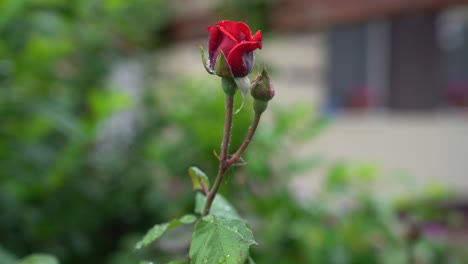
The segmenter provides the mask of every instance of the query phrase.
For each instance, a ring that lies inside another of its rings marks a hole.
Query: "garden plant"
[[[250,246],[256,244],[252,232],[248,227],[246,222],[226,199],[218,193],[219,188],[223,182],[227,171],[233,167],[244,166],[248,163],[241,157],[247,149],[254,136],[263,113],[267,109],[268,103],[274,96],[274,91],[267,71],[265,66],[252,82],[247,75],[254,69],[254,50],[263,48],[261,30],[253,35],[249,27],[244,22],[220,21],[214,26],[208,26],[209,38],[208,44],[209,58],[209,64],[205,58],[203,48],[201,50],[203,64],[207,72],[220,78],[222,90],[225,94],[225,115],[223,135],[219,154],[215,152],[219,165],[217,174],[213,184],[211,186],[209,178],[203,171],[196,167],[190,167],[189,174],[193,185],[193,189],[198,191],[195,196],[195,210],[196,215],[190,214],[163,224],[155,225],[136,245],[137,249],[148,245],[160,237],[167,231],[182,224],[195,224],[190,245],[189,258],[191,263],[253,263],[249,253]],[[229,148],[233,123],[234,111],[234,96],[239,89],[243,99],[250,93],[253,98],[253,114],[252,123],[241,146],[232,155]]]
[[[249,78],[256,74],[254,52],[262,47],[262,36],[269,28],[268,14],[276,0],[221,0],[217,10],[219,17],[247,21],[251,29],[263,29],[254,35],[243,22],[222,21],[208,28],[208,60],[202,64],[208,72],[203,78],[183,75],[167,80],[156,70],[167,66],[151,54],[173,41],[168,36],[172,18],[171,1],[159,0],[84,0],[68,1],[46,0],[5,0],[0,2],[0,264],[46,264],[69,263],[144,264],[231,263],[285,264],[294,263],[384,263],[395,264],[418,263],[467,263],[466,245],[452,243],[444,236],[446,228],[460,224],[460,216],[440,212],[435,205],[448,196],[437,188],[419,197],[410,176],[391,178],[408,187],[410,196],[387,200],[380,198],[381,189],[392,187],[374,184],[380,173],[374,163],[339,161],[328,167],[324,154],[298,155],[298,147],[321,132],[330,119],[327,115],[312,121],[313,107],[309,104],[284,107],[267,103],[274,95],[266,67],[259,67],[257,77]],[[139,100],[119,91],[119,84],[107,82],[116,66],[128,61],[141,61],[146,74],[137,79],[143,83]],[[299,199],[295,188],[291,187],[292,176],[314,173],[322,169],[323,180],[318,190]],[[136,114],[138,122],[129,125],[133,133],[120,136],[106,134],[108,121],[128,112]],[[271,75],[275,79],[275,64],[268,64]]]

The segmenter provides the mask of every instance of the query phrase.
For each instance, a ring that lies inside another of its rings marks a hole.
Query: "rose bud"
[[[208,26],[209,38],[209,67],[211,71],[222,77],[233,77],[237,78],[246,76],[252,71],[254,64],[254,50],[262,48],[262,36],[261,31],[257,31],[253,36],[249,27],[244,22],[224,21],[220,21],[214,26]],[[222,50],[225,56],[220,55]],[[230,75],[226,65],[230,70]]]
[[[270,78],[265,66],[264,65],[262,72],[257,75],[252,84],[251,94],[254,99],[254,110],[261,113],[266,110],[268,103],[274,96],[275,92],[271,83]]]
[[[275,92],[271,84],[270,78],[265,66],[264,66],[261,73],[259,73],[253,81],[252,84],[251,94],[254,99],[258,100],[267,101],[271,100],[274,96]]]

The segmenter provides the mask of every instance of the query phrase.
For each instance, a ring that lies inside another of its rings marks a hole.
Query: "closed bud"
[[[264,65],[262,72],[259,74],[257,76],[252,83],[251,94],[254,99],[267,102],[273,98],[275,94],[275,92],[271,84],[269,76],[265,66]]]

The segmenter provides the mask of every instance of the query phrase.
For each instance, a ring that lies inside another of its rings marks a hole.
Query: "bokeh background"
[[[191,230],[179,229],[146,250],[134,251],[135,242],[152,226],[193,211],[194,195],[186,171],[194,164],[213,177],[218,164],[212,149],[218,149],[222,131],[224,102],[218,79],[207,74],[202,67],[198,46],[207,42],[206,26],[222,19],[241,20],[249,24],[252,31],[263,30],[264,48],[256,53],[257,65],[268,64],[276,94],[245,158],[249,165],[231,171],[221,191],[249,222],[259,245],[252,248],[252,256],[259,263],[467,263],[468,221],[468,23],[468,7],[463,1],[435,0],[337,0],[331,1],[307,0],[102,0],[1,0],[0,5],[0,263],[8,264],[33,253],[42,252],[54,255],[63,263],[138,263],[143,260],[164,263],[187,256]],[[250,100],[235,117],[232,149],[240,144],[252,118]]]

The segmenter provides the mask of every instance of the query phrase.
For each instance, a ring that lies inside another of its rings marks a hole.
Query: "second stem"
[[[225,120],[220,154],[219,159],[219,164],[218,173],[212,188],[209,193],[207,197],[206,203],[204,208],[203,215],[204,216],[208,215],[213,201],[224,178],[224,176],[229,166],[227,166],[228,156],[231,135],[233,114],[234,95],[226,95],[225,114]]]

